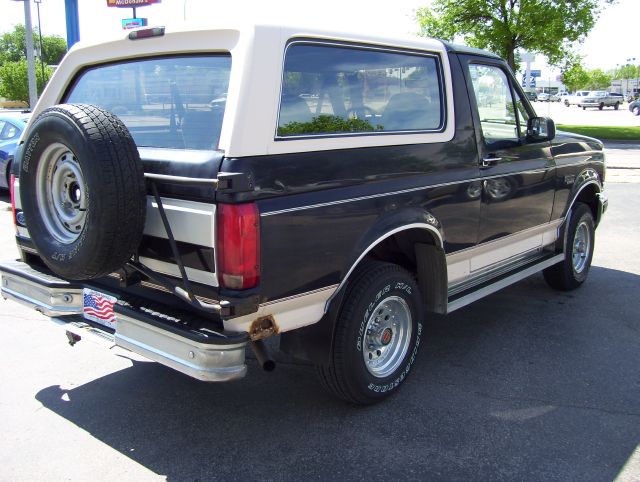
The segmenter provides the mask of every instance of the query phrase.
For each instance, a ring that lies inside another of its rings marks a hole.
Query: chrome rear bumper
[[[247,370],[245,363],[245,348],[248,342],[248,335],[222,332],[212,322],[210,328],[199,325],[197,330],[186,323],[176,323],[168,320],[175,320],[175,316],[164,316],[155,309],[135,309],[129,305],[115,307],[116,327],[114,331],[83,319],[83,284],[67,281],[21,262],[16,261],[0,264],[0,274],[2,278],[1,294],[3,298],[15,301],[32,308],[52,318],[59,326],[79,337],[119,346],[200,380],[207,381],[228,381],[244,377]]]

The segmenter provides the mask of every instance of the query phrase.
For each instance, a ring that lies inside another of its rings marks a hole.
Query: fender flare
[[[346,285],[350,277],[365,257],[377,246],[382,242],[395,234],[412,229],[424,230],[435,240],[437,248],[441,249],[444,256],[444,232],[441,224],[436,217],[427,211],[417,208],[410,208],[384,215],[365,233],[354,247],[343,270],[343,275],[338,286],[333,294],[327,301],[325,305],[325,313],[327,313],[331,304]]]

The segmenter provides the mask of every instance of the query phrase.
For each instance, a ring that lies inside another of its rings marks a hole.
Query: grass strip
[[[603,140],[614,140],[637,141],[640,143],[640,126],[596,126],[570,125],[558,124],[557,129],[562,131],[571,132],[588,136]]]

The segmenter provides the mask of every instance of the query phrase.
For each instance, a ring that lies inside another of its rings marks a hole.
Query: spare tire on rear
[[[127,128],[118,117],[96,106],[84,104],[62,104],[44,110],[32,123],[25,138],[20,169],[20,192],[23,211],[30,236],[43,261],[54,273],[69,279],[80,280],[100,277],[119,269],[136,251],[141,241],[146,215],[146,198],[143,167],[135,144]]]

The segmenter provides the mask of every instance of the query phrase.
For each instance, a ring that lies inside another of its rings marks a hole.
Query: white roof
[[[233,60],[225,115],[219,146],[230,156],[241,156],[319,150],[426,142],[443,142],[452,138],[454,121],[452,91],[446,49],[441,41],[414,36],[388,37],[366,33],[340,32],[298,26],[239,23],[234,25],[217,26],[213,25],[187,27],[179,31],[167,28],[163,36],[134,40],[128,38],[130,31],[123,33],[122,37],[102,42],[78,43],[67,54],[47,86],[34,110],[34,117],[45,108],[60,103],[69,85],[81,69],[92,65],[139,57],[176,53],[230,52]],[[288,40],[297,37],[354,42],[396,48],[428,51],[440,55],[444,67],[447,98],[448,124],[444,133],[363,136],[358,138],[340,139],[293,140],[274,142],[274,136],[285,47]]]

